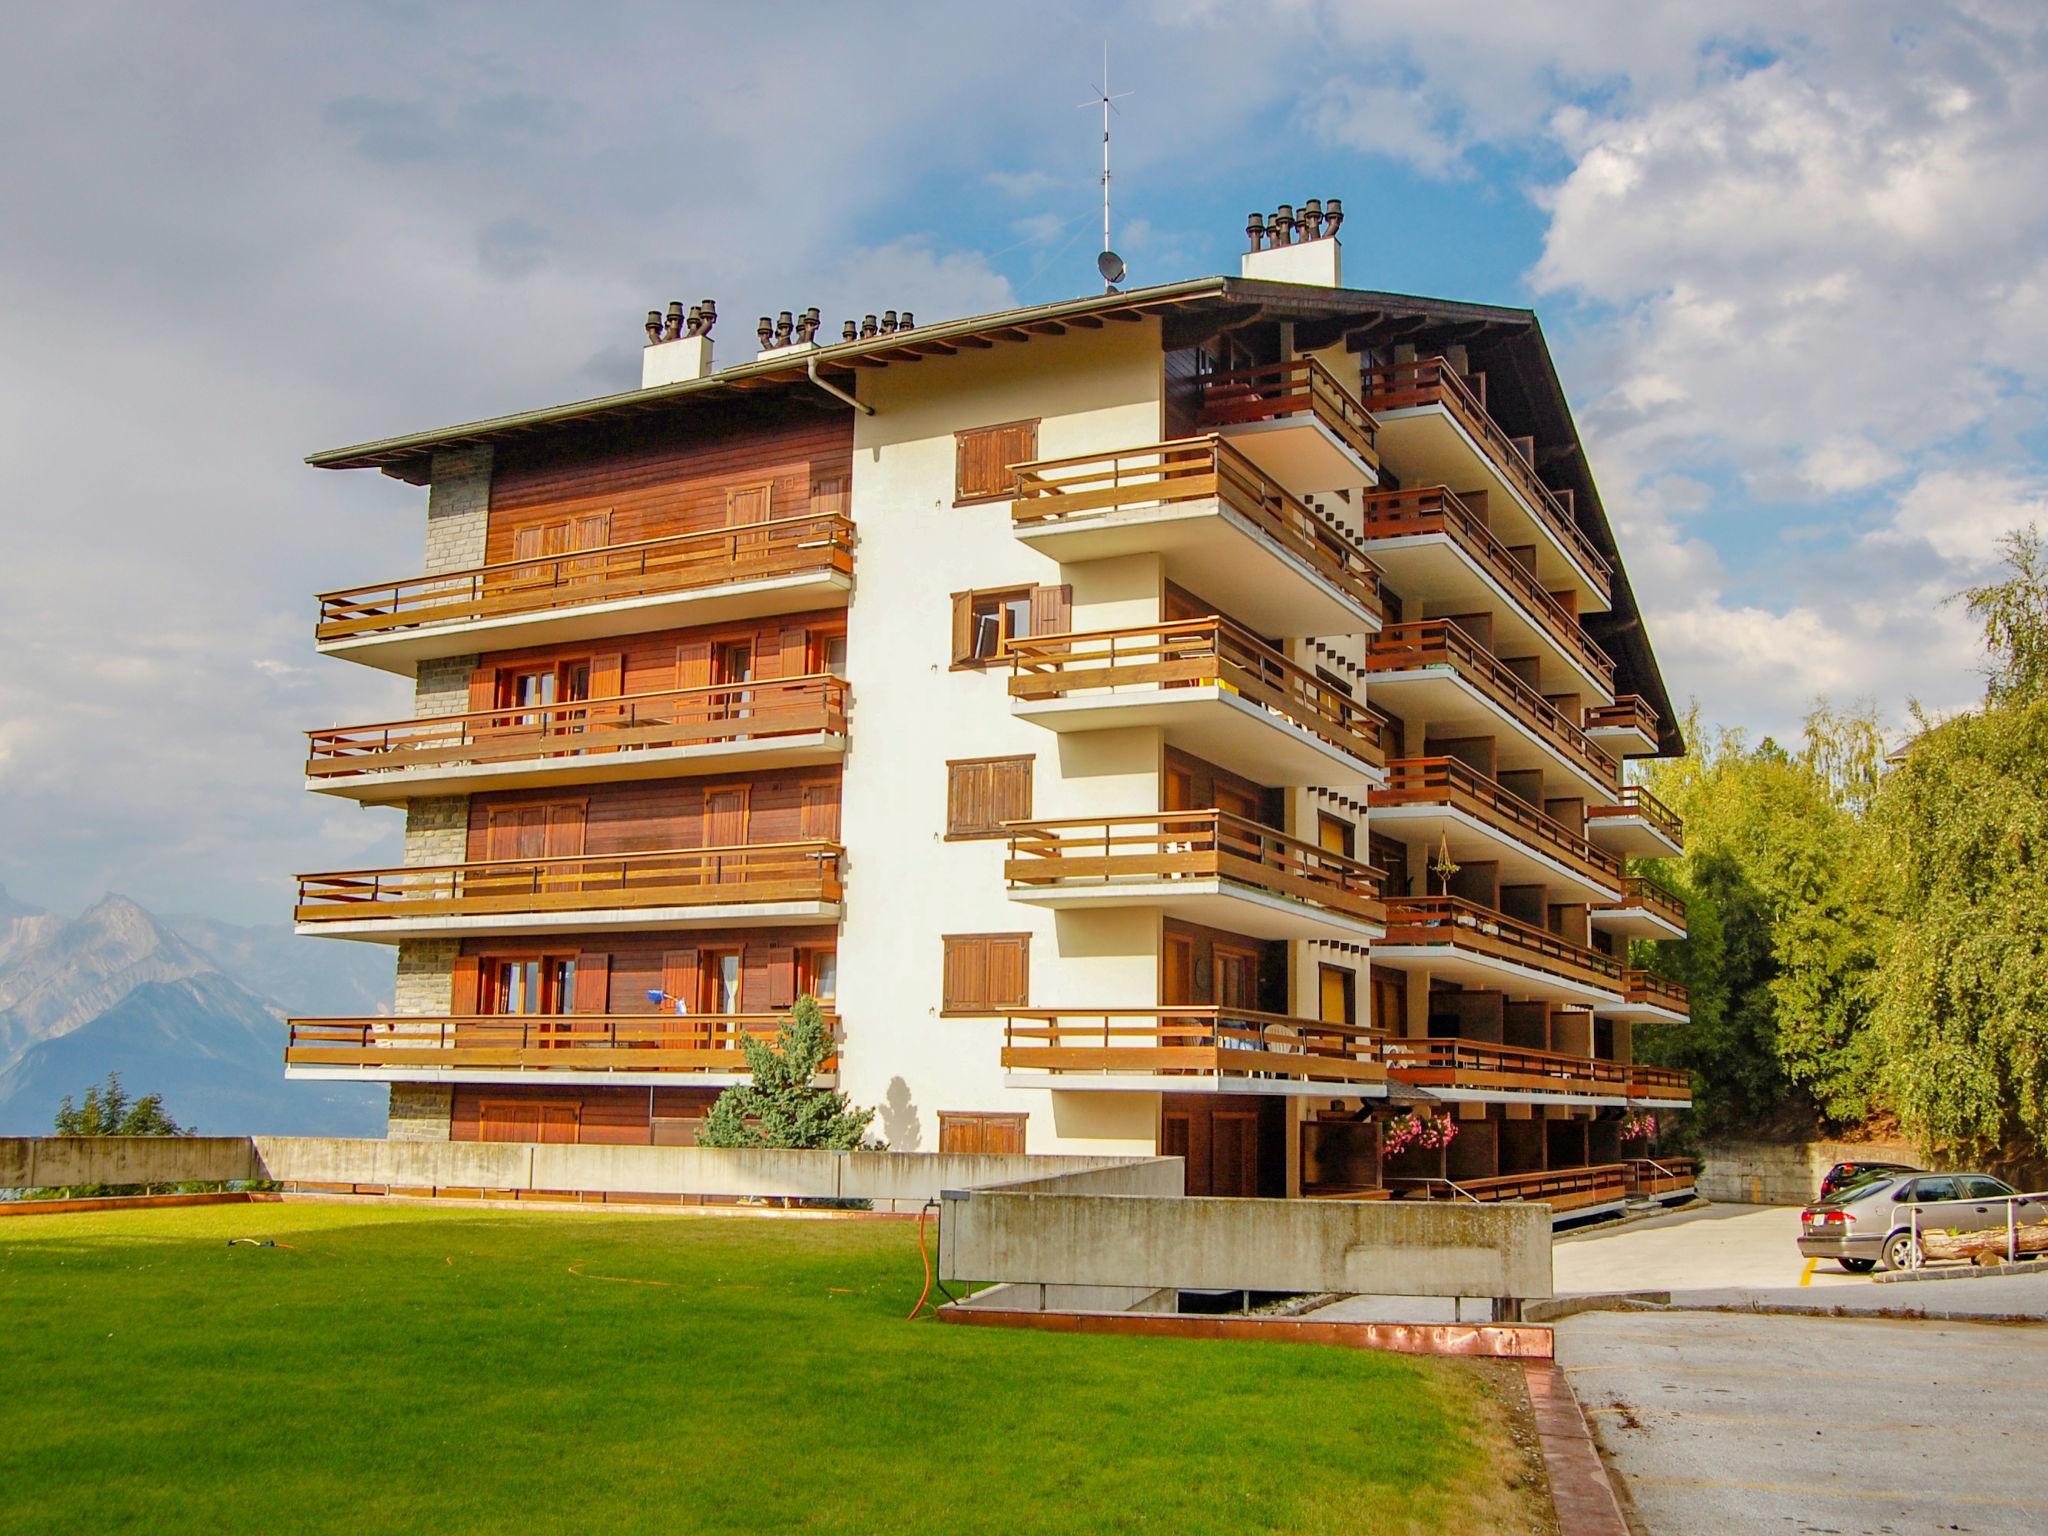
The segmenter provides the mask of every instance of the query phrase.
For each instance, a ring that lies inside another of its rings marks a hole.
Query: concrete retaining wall
[[[252,1142],[248,1137],[49,1137],[45,1138],[0,1138],[0,1188],[58,1187],[88,1185],[165,1185],[174,1183],[244,1181],[261,1178]]]
[[[1723,1202],[1801,1206],[1816,1196],[1822,1178],[1835,1163],[1846,1160],[1894,1162],[1918,1166],[1922,1160],[1918,1149],[1907,1143],[1822,1141],[1799,1143],[1728,1141],[1701,1145],[1699,1154],[1702,1164],[1696,1187],[1708,1199]]]

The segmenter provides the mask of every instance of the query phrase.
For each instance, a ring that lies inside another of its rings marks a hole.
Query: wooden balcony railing
[[[802,515],[488,565],[457,572],[427,575],[321,594],[316,639],[330,641],[570,607],[753,580],[852,572],[853,524],[837,513]]]
[[[1646,910],[1681,928],[1686,926],[1686,906],[1683,900],[1658,882],[1642,876],[1627,876],[1624,882],[1621,900],[1605,904],[1594,910],[1635,909]]]
[[[1639,818],[1648,823],[1672,842],[1683,847],[1684,822],[1642,785],[1620,786],[1617,803],[1607,805],[1588,805],[1585,813],[1589,826],[1598,820]]]
[[[1197,424],[1206,429],[1306,415],[1325,427],[1367,465],[1377,468],[1379,462],[1374,443],[1376,424],[1370,414],[1320,361],[1306,357],[1290,361],[1201,375],[1196,382],[1203,397]]]
[[[1391,1074],[1398,1081],[1419,1085],[1615,1097],[1626,1095],[1630,1068],[1612,1061],[1455,1038],[1388,1040],[1383,1048]]]
[[[1014,639],[1006,647],[1012,659],[1011,697],[1034,700],[1068,696],[1092,690],[1226,685],[1241,696],[1376,767],[1384,763],[1379,720],[1343,694],[1230,620],[1213,616],[1184,622]]]
[[[1502,476],[1515,486],[1536,514],[1570,552],[1604,597],[1611,597],[1611,567],[1579,526],[1558,493],[1544,483],[1521,448],[1497,425],[1478,395],[1446,360],[1439,357],[1366,370],[1363,376],[1364,403],[1369,410],[1381,412],[1440,404],[1480,446]]]
[[[1657,712],[1645,700],[1635,695],[1620,695],[1612,705],[1595,706],[1585,710],[1584,725],[1587,730],[1637,730],[1654,744],[1659,737]]]
[[[1633,1065],[1628,1068],[1630,1097],[1638,1100],[1690,1103],[1692,1098],[1692,1077],[1688,1071]]]
[[[1387,765],[1388,777],[1385,787],[1370,791],[1369,806],[1375,810],[1406,805],[1439,805],[1463,812],[1509,836],[1522,845],[1555,858],[1582,875],[1612,887],[1622,883],[1622,861],[1455,758],[1436,757],[1395,760]]]
[[[658,1015],[465,1015],[290,1019],[286,1059],[288,1065],[394,1070],[492,1070],[663,1073],[741,1073],[748,1070],[741,1042],[744,1037],[773,1038],[783,1020],[776,1014]],[[836,1052],[821,1069],[837,1070]],[[836,1015],[825,1020],[837,1035]]]
[[[1059,1074],[1151,1074],[1179,1077],[1251,1076],[1332,1083],[1385,1081],[1388,1072],[1379,1055],[1380,1034],[1369,1029],[1263,1013],[1198,1006],[1169,1008],[1035,1009],[1007,1011],[1003,1066]]]
[[[1367,671],[1381,673],[1446,666],[1517,719],[1539,740],[1551,746],[1596,782],[1612,790],[1620,788],[1617,765],[1545,698],[1449,619],[1435,619],[1389,626],[1372,638],[1367,656]]]
[[[1627,1000],[1632,1003],[1658,1006],[1689,1015],[1689,990],[1685,985],[1668,979],[1646,969],[1628,968],[1625,978]]]
[[[1387,902],[1387,946],[1441,945],[1521,965],[1577,984],[1620,994],[1623,989],[1623,966],[1619,960],[1568,942],[1544,930],[1456,897],[1398,897]]]
[[[1135,447],[1119,451],[1032,462],[1017,466],[1018,497],[1013,507],[1013,523],[1024,531],[1058,525],[1061,520],[1089,513],[1215,499],[1249,521],[1277,547],[1302,560],[1349,599],[1377,617],[1385,614],[1378,569],[1355,543],[1310,510],[1218,435]]]
[[[1656,1158],[1636,1158],[1628,1160],[1630,1195],[1637,1198],[1657,1196],[1695,1187],[1697,1176],[1697,1160],[1689,1157],[1660,1157]]]
[[[300,875],[297,920],[307,923],[585,910],[798,901],[837,901],[840,896],[840,848],[835,842],[807,842],[478,862]]]
[[[338,779],[406,769],[582,757],[625,751],[693,746],[845,731],[846,683],[834,675],[818,675],[733,686],[704,687],[309,731],[308,777]]]
[[[1386,1183],[1395,1190],[1395,1198],[1411,1199],[1466,1200],[1478,1202],[1525,1201],[1547,1204],[1555,1210],[1565,1210],[1624,1199],[1629,1189],[1629,1170],[1627,1164],[1608,1164],[1569,1169],[1519,1173],[1454,1181],[1440,1178],[1387,1178]]]
[[[1370,923],[1382,921],[1382,873],[1373,867],[1238,816],[1213,809],[1013,824],[1005,875],[1013,889],[1114,884],[1118,882],[1223,878],[1281,897],[1309,903]]]
[[[1448,488],[1436,487],[1415,490],[1367,494],[1361,505],[1361,530],[1365,540],[1444,534],[1518,600],[1532,619],[1611,694],[1615,680],[1615,663],[1587,634],[1579,622],[1496,537],[1477,513]]]

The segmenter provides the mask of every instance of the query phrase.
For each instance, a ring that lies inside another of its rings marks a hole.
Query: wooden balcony
[[[1655,710],[1638,695],[1622,695],[1613,704],[1589,708],[1584,715],[1584,728],[1589,738],[1612,755],[1621,758],[1655,755],[1659,748],[1658,716]]]
[[[1592,901],[1611,902],[1624,883],[1621,861],[1495,782],[1451,757],[1398,759],[1388,765],[1386,784],[1368,797],[1374,828],[1437,847],[1447,843],[1456,862],[1499,861],[1504,884],[1544,883],[1565,888]]]
[[[1264,784],[1362,787],[1378,782],[1384,762],[1379,721],[1352,700],[1230,620],[1212,616],[1185,622],[1017,639],[1007,645],[1013,668],[1009,688],[1015,714],[1058,732],[1157,726],[1169,744]]]
[[[666,691],[524,708],[466,713],[310,731],[307,779],[311,789],[372,803],[400,800],[419,794],[447,794],[555,783],[586,783],[825,763],[839,758],[845,747],[847,685],[836,676],[821,675],[747,684]]]
[[[1398,897],[1386,902],[1386,940],[1373,946],[1373,961],[1425,965],[1433,977],[1475,989],[1501,991],[1514,998],[1529,998],[1569,1004],[1593,1004],[1604,1014],[1623,999],[1623,966],[1617,959],[1570,943],[1544,930],[1457,897]]]
[[[776,1014],[646,1015],[458,1015],[291,1019],[285,1062],[288,1077],[339,1080],[511,1083],[540,1080],[555,1084],[659,1084],[681,1080],[715,1086],[750,1080],[741,1041],[746,1037],[773,1038],[783,1020]],[[837,1055],[824,1062],[818,1086],[836,1085]],[[836,1016],[826,1020],[837,1033]]]
[[[1686,1071],[1654,1067],[1632,1065],[1629,1069],[1629,1096],[1633,1101],[1690,1106],[1693,1095],[1691,1074]]]
[[[839,916],[841,850],[835,842],[807,842],[478,862],[301,875],[296,918],[299,932],[378,940],[455,934],[744,926],[835,920]]]
[[[1697,1180],[1697,1162],[1694,1158],[1661,1157],[1655,1159],[1639,1158],[1629,1159],[1629,1194],[1634,1199],[1656,1199],[1676,1193],[1693,1191]]]
[[[1628,968],[1625,975],[1624,997],[1620,1005],[1602,1005],[1597,1010],[1602,1016],[1640,1021],[1684,1023],[1690,1020],[1689,993],[1685,986],[1644,969]]]
[[[1256,938],[1377,938],[1382,931],[1381,872],[1367,865],[1217,809],[1014,823],[1004,870],[1012,899],[1057,909],[1155,907],[1181,917]]]
[[[1219,435],[1017,465],[1018,489],[1012,519],[1017,537],[1062,563],[1138,554],[1162,556],[1167,579],[1204,594],[1261,633],[1278,637],[1354,633],[1379,627],[1384,610],[1377,569],[1352,538],[1333,527]]]
[[[1585,811],[1587,838],[1612,851],[1627,857],[1677,857],[1683,853],[1684,822],[1642,785],[1621,786],[1613,804],[1588,805]]]
[[[1277,1015],[1206,1007],[1058,1009],[1011,1010],[1007,1013],[1002,1063],[1014,1086],[1177,1092],[1202,1091],[1375,1095],[1383,1093],[1388,1071],[1379,1054],[1380,1035],[1368,1029]]]
[[[1558,1170],[1528,1172],[1454,1181],[1438,1178],[1391,1178],[1386,1181],[1398,1199],[1466,1200],[1481,1203],[1524,1201],[1548,1205],[1557,1213],[1623,1203],[1630,1189],[1628,1164],[1610,1164]]]
[[[1619,792],[1619,774],[1614,760],[1594,746],[1576,724],[1450,620],[1436,619],[1390,626],[1374,637],[1367,655],[1370,696],[1377,705],[1440,736],[1490,736],[1496,739],[1501,769],[1515,770],[1552,764],[1567,769],[1603,798]]]
[[[853,524],[844,515],[815,513],[415,577],[322,594],[316,638],[320,650],[398,672],[410,672],[420,660],[554,642],[600,638],[688,624],[712,623],[844,605],[851,587]]]
[[[1510,1096],[1526,1100],[1627,1103],[1630,1068],[1612,1061],[1455,1038],[1388,1040],[1383,1048],[1393,1081],[1434,1089],[1449,1097],[1482,1098]]]
[[[1565,496],[1545,484],[1534,466],[1535,444],[1506,434],[1485,407],[1483,375],[1469,381],[1441,357],[1366,370],[1362,377],[1363,403],[1379,423],[1378,444],[1387,463],[1407,484],[1446,484],[1463,489],[1478,484],[1500,495],[1504,520],[1509,502],[1516,509],[1509,541],[1538,547],[1538,578],[1553,590],[1571,588],[1579,593],[1581,612],[1603,610],[1612,603],[1611,566],[1577,523]]]
[[[1355,490],[1377,484],[1379,460],[1374,444],[1375,422],[1357,398],[1320,361],[1307,357],[1255,367],[1207,373],[1196,378],[1202,399],[1197,421],[1202,429],[1220,433],[1260,467],[1301,494]]]
[[[1618,937],[1657,940],[1682,939],[1686,933],[1686,909],[1684,901],[1653,879],[1632,875],[1625,880],[1620,898],[1594,906],[1589,911],[1589,922]]]
[[[1588,635],[1577,618],[1493,532],[1484,517],[1446,487],[1435,487],[1365,495],[1357,513],[1363,544],[1390,584],[1410,599],[1438,605],[1439,611],[1492,612],[1499,644],[1513,653],[1537,655],[1544,665],[1543,688],[1562,693],[1590,691],[1601,697],[1612,697],[1616,674],[1615,663]]]

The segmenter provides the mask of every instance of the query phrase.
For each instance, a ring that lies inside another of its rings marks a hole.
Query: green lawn
[[[1494,1531],[1542,1529],[1540,1477],[1505,1428],[1515,1377],[1503,1368],[1294,1345],[1065,1337],[904,1322],[921,1284],[913,1227],[905,1223],[554,1213],[293,1203],[0,1219],[0,1531],[1133,1531]],[[291,1247],[228,1246],[234,1236],[270,1237]]]

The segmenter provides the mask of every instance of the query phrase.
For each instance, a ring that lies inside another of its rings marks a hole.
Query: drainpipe
[[[873,406],[859,401],[852,395],[820,377],[815,355],[807,357],[807,372],[810,382],[837,399],[872,417],[875,412]]]

